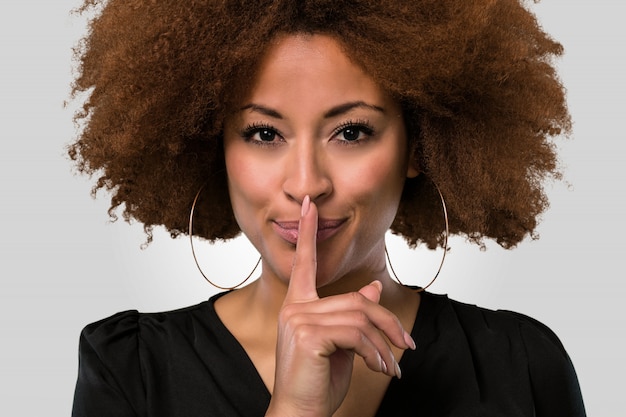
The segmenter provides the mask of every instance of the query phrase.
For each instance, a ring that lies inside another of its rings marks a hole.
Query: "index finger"
[[[319,298],[316,289],[317,265],[316,234],[317,234],[318,218],[317,207],[310,200],[308,194],[303,201],[294,261],[287,294],[283,304],[312,301]]]

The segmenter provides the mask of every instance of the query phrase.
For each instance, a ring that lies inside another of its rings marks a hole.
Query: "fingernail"
[[[378,357],[381,371],[384,373],[387,373],[388,369],[386,364],[384,360],[383,360],[381,355],[378,352]]]
[[[382,283],[378,280],[376,280],[372,282],[371,285],[374,285],[381,293],[383,289],[383,287]]]
[[[398,379],[401,379],[402,374],[398,363],[396,361],[395,364],[395,372]]]
[[[416,350],[416,344],[415,342],[408,332],[405,331],[404,334],[404,340],[407,345],[413,350]]]
[[[303,200],[301,208],[301,216],[303,217],[308,213],[310,206],[310,197],[307,195],[306,195]]]

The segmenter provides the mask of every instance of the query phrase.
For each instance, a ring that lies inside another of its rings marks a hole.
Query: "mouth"
[[[316,236],[317,243],[323,242],[336,234],[341,228],[346,221],[346,219],[328,219],[320,218],[318,221],[318,228]],[[273,221],[272,224],[274,231],[282,238],[293,245],[297,244],[298,236],[299,221]]]

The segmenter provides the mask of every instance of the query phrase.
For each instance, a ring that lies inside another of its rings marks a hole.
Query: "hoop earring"
[[[259,257],[259,258],[253,269],[245,279],[238,284],[232,287],[227,287],[221,286],[215,283],[208,278],[202,270],[197,259],[194,248],[193,239],[193,220],[195,208],[198,199],[200,195],[206,184],[206,183],[201,186],[196,195],[193,201],[191,209],[189,220],[189,233],[191,249],[194,260],[197,267],[201,274],[208,283],[217,288],[223,290],[227,290],[231,291],[239,287],[249,280],[260,263],[263,257]]]
[[[423,292],[434,283],[442,269],[448,249],[449,227],[447,208],[445,202],[444,198],[438,186],[434,183],[433,183],[440,197],[442,205],[444,215],[445,225],[444,250],[440,265],[435,275],[427,285],[423,287],[411,290],[417,293]],[[390,259],[388,251],[385,244],[385,251],[386,257],[393,275],[395,279],[400,285],[405,286],[400,280],[396,274]]]

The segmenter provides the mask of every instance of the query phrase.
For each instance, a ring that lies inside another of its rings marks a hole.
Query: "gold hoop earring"
[[[432,285],[439,275],[443,266],[448,249],[449,227],[447,208],[445,202],[443,195],[437,185],[433,183],[440,197],[442,205],[445,223],[445,233],[443,249],[444,249],[443,255],[438,269],[435,275],[427,285],[423,287],[412,290],[417,293],[423,292]],[[390,259],[388,251],[385,244],[385,251],[386,257],[393,275],[395,279],[400,285],[404,285],[400,280],[396,274]]]
[[[238,284],[232,287],[227,287],[221,286],[216,284],[207,277],[200,266],[196,256],[193,241],[193,220],[195,208],[198,199],[200,195],[206,184],[206,183],[201,186],[196,195],[193,201],[190,214],[189,221],[189,233],[191,249],[194,260],[197,267],[201,274],[208,283],[215,287],[219,289],[226,290],[233,290],[239,287],[249,280],[260,263],[263,257],[259,257],[259,258],[253,269],[245,279]]]

